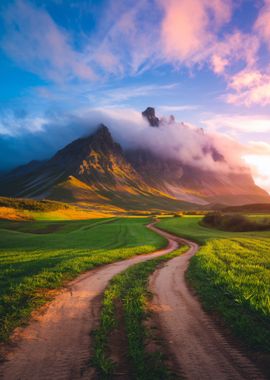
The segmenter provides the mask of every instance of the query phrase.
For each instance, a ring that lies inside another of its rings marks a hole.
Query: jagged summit
[[[103,124],[99,124],[93,133],[75,140],[60,150],[51,159],[38,162],[33,162],[20,167],[1,177],[0,186],[0,195],[44,199],[51,199],[74,203],[89,207],[115,207],[127,210],[175,210],[198,207],[215,202],[231,205],[247,203],[263,203],[270,202],[270,198],[267,193],[255,185],[251,175],[247,173],[239,174],[232,172],[225,173],[216,171],[208,171],[199,166],[193,167],[183,163],[177,158],[172,159],[144,147],[124,150],[114,139],[108,127]],[[150,126],[155,127],[162,126],[163,120],[156,117],[154,107],[148,107],[142,114],[148,121]],[[204,147],[203,154],[210,155],[217,164],[226,159],[218,151],[214,145],[210,144]],[[169,122],[175,122],[170,117]]]
[[[147,119],[149,123],[152,127],[158,127],[160,122],[159,118],[155,116],[155,108],[151,107],[149,107],[144,111],[142,113],[143,117]]]
[[[106,150],[111,149],[119,151],[123,151],[122,150],[119,144],[115,142],[108,127],[101,123],[97,128],[95,132],[90,137],[92,144],[93,146],[93,144],[98,148],[106,152]]]
[[[95,131],[95,132],[87,136],[75,140],[60,150],[52,157],[51,161],[67,159],[65,160],[70,161],[75,164],[75,161],[79,161],[85,159],[90,154],[92,150],[99,150],[106,153],[110,150],[115,150],[120,151],[121,147],[116,143],[114,141],[108,127],[107,128],[104,124],[100,124]]]
[[[97,127],[97,128],[93,135],[89,135],[93,137],[93,136],[97,139],[105,140],[106,141],[111,142],[113,141],[112,136],[110,132],[109,128],[102,123]]]

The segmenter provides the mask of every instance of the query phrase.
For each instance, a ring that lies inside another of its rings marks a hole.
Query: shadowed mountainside
[[[105,208],[123,210],[171,210],[198,208],[214,203],[220,203],[230,205],[238,205],[246,203],[270,202],[270,198],[266,192],[255,185],[251,175],[247,173],[241,174],[202,170],[198,167],[183,165],[178,159],[166,158],[145,148],[125,150],[112,139],[109,129],[102,123],[92,135],[75,140],[59,151],[50,159],[46,161],[33,161],[26,165],[20,167],[1,177],[0,194],[6,196],[59,200],[78,204],[86,207]],[[154,109],[149,107],[142,115],[149,121],[149,127],[159,128],[159,120],[155,115]],[[218,162],[226,160],[214,146],[207,146],[204,154],[211,154],[214,161]]]

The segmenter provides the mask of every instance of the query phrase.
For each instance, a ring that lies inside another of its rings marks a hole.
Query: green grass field
[[[200,251],[193,257],[187,275],[189,280],[196,290],[206,308],[221,315],[226,324],[233,329],[235,333],[253,349],[270,352],[270,231],[237,233],[233,232],[227,232],[201,226],[199,217],[168,218],[161,221],[158,226],[177,235],[189,238],[202,244]]]
[[[149,220],[145,218],[124,218],[122,219],[97,219],[81,221],[71,221],[51,222],[47,221],[25,222],[14,222],[0,221],[0,340],[6,340],[14,328],[28,319],[31,311],[46,302],[52,295],[52,290],[61,286],[64,282],[73,278],[80,273],[96,266],[127,258],[137,254],[146,253],[153,251],[166,244],[165,240],[144,227]]]

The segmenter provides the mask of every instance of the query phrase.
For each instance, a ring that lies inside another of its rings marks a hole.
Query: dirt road
[[[153,306],[153,310],[156,310],[156,315],[159,326],[164,339],[168,344],[168,351],[173,355],[181,373],[184,378],[194,380],[231,380],[265,379],[249,360],[225,338],[212,320],[203,310],[199,302],[186,285],[185,278],[185,274],[190,258],[195,254],[198,249],[198,245],[196,243],[184,240],[190,247],[189,251],[185,254],[169,261],[160,269],[158,269],[150,279],[150,290],[154,293]],[[155,227],[151,228],[169,239],[175,239],[174,236],[159,230]]]
[[[97,327],[100,308],[101,295],[112,277],[134,264],[160,256],[175,250],[179,245],[181,239],[159,230],[151,224],[150,228],[168,239],[168,244],[167,248],[151,254],[137,256],[130,259],[105,266],[85,273],[69,284],[42,312],[38,312],[26,328],[18,329],[12,340],[12,348],[3,351],[7,360],[0,364],[0,378],[6,380],[59,380],[96,379],[94,371],[89,365],[89,360],[91,353],[91,339],[90,332]],[[154,303],[161,331],[169,346],[169,350],[175,358],[185,378],[194,380],[251,379],[259,379],[263,378],[249,361],[227,341],[217,329],[212,321],[205,313],[197,300],[187,287],[184,278],[184,274],[191,256],[195,254],[198,248],[197,244],[183,240],[190,246],[190,250],[185,254],[171,260],[151,277],[150,287],[154,294]]]
[[[91,379],[95,378],[94,370],[89,367],[89,360],[91,352],[91,339],[90,332],[97,327],[101,296],[112,277],[134,264],[160,256],[175,250],[179,245],[174,239],[169,239],[167,248],[151,254],[137,256],[127,260],[111,264],[85,273],[69,284],[68,288],[64,289],[45,309],[42,313],[38,313],[26,328],[17,330],[12,339],[12,347],[7,351],[5,347],[3,353],[7,360],[0,364],[0,378],[6,380],[46,380]]]

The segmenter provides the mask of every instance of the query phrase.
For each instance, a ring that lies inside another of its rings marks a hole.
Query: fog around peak
[[[241,157],[244,148],[234,140],[227,136],[219,133],[212,133],[185,122],[177,121],[173,116],[166,117],[158,115],[159,119],[159,127],[152,127],[142,113],[133,109],[122,108],[95,109],[83,109],[68,113],[51,112],[39,119],[38,128],[36,119],[20,119],[20,124],[14,127],[9,136],[0,137],[1,156],[4,154],[6,166],[0,169],[8,169],[35,159],[46,159],[53,155],[56,151],[77,138],[92,134],[100,123],[106,125],[111,132],[115,141],[120,143],[124,149],[135,149],[140,148],[149,149],[157,155],[170,159],[176,159],[185,164],[199,167],[204,170],[228,170],[232,171],[243,170],[244,162]]]

